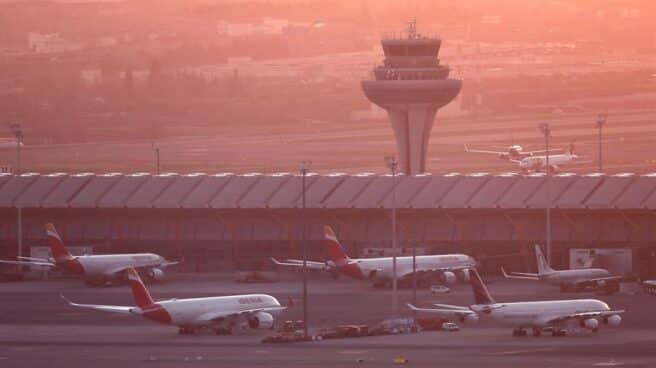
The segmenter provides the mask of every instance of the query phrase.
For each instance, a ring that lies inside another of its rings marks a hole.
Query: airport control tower
[[[402,38],[382,39],[382,45],[385,56],[383,65],[374,68],[372,80],[361,81],[362,87],[367,98],[377,105],[387,110],[396,138],[399,160],[402,171],[408,174],[416,174],[424,172],[429,138],[435,115],[438,109],[447,104],[455,98],[461,89],[461,81],[448,78],[449,66],[441,65],[438,58],[441,42],[439,38],[423,37],[416,32],[416,22],[411,22],[406,37]]]

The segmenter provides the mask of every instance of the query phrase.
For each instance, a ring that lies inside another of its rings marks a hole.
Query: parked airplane
[[[16,148],[18,142],[16,138],[10,137],[0,137],[0,149],[11,148]],[[22,147],[24,146],[23,141],[18,144]]]
[[[52,254],[52,258],[45,259],[30,257],[22,257],[17,261],[5,260],[0,260],[0,263],[44,267],[54,268],[67,273],[82,277],[91,285],[103,285],[109,282],[125,279],[124,271],[131,267],[144,269],[149,277],[155,280],[161,280],[165,277],[164,268],[179,263],[175,261],[167,261],[162,256],[151,253],[73,256],[67,251],[61,238],[53,224],[47,223],[45,227],[49,246]]]
[[[656,280],[646,280],[642,282],[642,288],[645,293],[652,295],[656,295]]]
[[[589,288],[606,288],[616,284],[623,278],[620,276],[613,276],[608,270],[599,268],[591,268],[560,270],[555,270],[550,267],[541,251],[540,246],[536,244],[535,250],[538,272],[537,274],[529,273],[511,272],[509,275],[502,267],[502,272],[505,278],[516,279],[521,279],[538,280],[553,284],[560,286],[561,291],[574,290],[583,290]]]
[[[600,320],[605,324],[615,327],[621,323],[622,319],[620,315],[625,310],[611,310],[607,304],[599,300],[593,299],[563,300],[523,302],[498,303],[494,300],[476,270],[471,270],[471,283],[475,300],[475,304],[468,307],[440,304],[435,304],[436,308],[419,308],[411,304],[407,305],[412,310],[437,314],[447,318],[457,318],[462,321],[471,322],[477,322],[479,317],[490,318],[501,324],[513,326],[513,336],[527,336],[526,328],[532,328],[533,336],[540,336],[544,328],[552,328],[552,336],[563,336],[567,327],[576,326],[585,328],[597,333]]]
[[[272,329],[274,324],[274,315],[286,308],[280,305],[277,299],[269,295],[263,294],[256,294],[163,300],[155,302],[134,268],[128,268],[126,273],[131,286],[136,306],[95,305],[89,304],[77,304],[61,296],[68,304],[74,307],[117,313],[138,315],[163,324],[170,324],[178,326],[180,334],[192,334],[203,328],[210,328],[218,334],[230,334],[234,326],[241,321],[246,322],[251,329]]]
[[[324,233],[328,252],[330,260],[325,263],[313,261],[306,264],[308,268],[318,270],[325,270],[330,272],[339,273],[358,279],[371,279],[376,287],[389,286],[393,278],[393,257],[351,259],[346,253],[337,238],[333,230],[328,226],[324,226]],[[416,269],[419,282],[429,281],[433,276],[439,276],[446,284],[453,284],[457,279],[456,273],[457,271],[465,281],[469,279],[469,270],[476,268],[476,261],[470,256],[463,254],[448,254],[446,255],[426,255],[416,256]],[[409,280],[413,272],[413,257],[409,256],[396,257],[397,261],[397,279],[402,281]],[[304,261],[294,259],[281,261],[271,258],[276,265],[300,268]]]
[[[479,150],[475,149],[469,149],[465,143],[464,148],[466,152],[471,153],[496,154],[501,160],[520,160],[527,157],[531,157],[537,154],[546,152],[546,150],[528,151],[524,151],[522,146],[513,144],[513,145],[508,146],[506,151]],[[553,151],[560,151],[559,149]]]

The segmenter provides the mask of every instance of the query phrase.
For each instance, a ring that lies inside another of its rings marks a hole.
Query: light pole
[[[397,280],[397,247],[396,224],[396,192],[395,188],[396,184],[396,175],[398,163],[394,156],[386,156],[385,160],[387,167],[391,170],[393,183],[392,200],[392,254],[392,279],[393,301],[393,312],[394,316],[398,316],[398,303]]]
[[[551,169],[549,159],[550,152],[549,151],[549,140],[551,133],[551,129],[548,123],[543,123],[538,126],[545,139],[545,154],[546,160],[545,164],[546,180],[546,216],[545,233],[547,253],[547,263],[551,266],[552,255],[551,232],[551,179],[550,181],[551,173]]]
[[[159,146],[155,143],[153,143],[152,146],[154,150],[155,154],[155,158],[156,172],[157,175],[160,175],[160,150]]]
[[[606,122],[608,115],[607,113],[599,113],[597,117],[596,125],[598,129],[598,150],[599,170],[600,174],[603,170],[602,149],[602,129]]]
[[[21,171],[21,148],[24,136],[22,129],[19,123],[12,123],[10,128],[16,139],[16,148],[17,150],[15,175],[20,175]],[[17,202],[16,206],[17,210],[17,258],[21,260],[22,254],[22,242],[23,238],[22,227],[22,208],[21,203]],[[21,274],[23,268],[18,264],[17,269],[18,274]]]
[[[301,220],[303,224],[302,227],[302,237],[301,235],[303,258],[302,276],[303,284],[303,315],[304,337],[306,340],[308,337],[308,327],[307,286],[307,248],[305,220],[306,212],[305,214],[306,204],[306,193],[305,189],[306,177],[311,161],[303,161],[300,168],[302,176],[301,180],[302,182],[302,213]]]
[[[15,175],[19,175],[21,171],[21,149],[24,136],[21,125],[18,123],[14,123],[9,126],[16,139],[16,164]]]

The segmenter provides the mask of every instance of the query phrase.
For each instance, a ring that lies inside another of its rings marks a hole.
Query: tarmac
[[[60,299],[60,293],[77,302],[125,305],[132,305],[132,296],[128,286],[92,288],[77,280],[58,280],[0,284],[0,367],[142,367],[176,367],[186,365],[197,367],[313,367],[394,366],[397,358],[407,359],[407,367],[611,367],[656,367],[656,319],[653,314],[656,298],[639,293],[597,296],[592,293],[562,294],[555,288],[529,281],[488,279],[490,292],[499,301],[512,301],[594,297],[604,300],[613,308],[627,308],[622,325],[617,328],[602,326],[597,334],[586,331],[574,332],[565,337],[554,338],[547,334],[542,337],[511,337],[511,329],[486,321],[473,325],[461,324],[460,332],[426,331],[420,333],[281,344],[263,344],[260,339],[272,333],[266,330],[237,330],[231,336],[218,336],[210,334],[178,335],[176,327],[157,324],[132,316],[73,309]],[[337,280],[315,276],[309,282],[309,319],[312,329],[348,323],[373,323],[392,316],[392,291],[376,290],[366,283],[342,278]],[[155,299],[265,292],[277,296],[283,305],[291,304],[279,319],[298,319],[302,316],[301,283],[293,274],[276,283],[237,284],[230,275],[209,274],[195,275],[171,275],[171,280],[148,286]],[[432,303],[467,305],[473,301],[468,284],[456,284],[450,294],[432,295],[426,290],[418,290],[418,304],[428,306]],[[413,315],[404,305],[413,298],[411,290],[401,290],[400,295],[400,315]]]

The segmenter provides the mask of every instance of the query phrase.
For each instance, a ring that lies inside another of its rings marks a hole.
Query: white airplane
[[[272,329],[274,324],[274,315],[287,308],[280,305],[277,299],[269,295],[263,294],[256,294],[163,300],[159,301],[154,301],[134,268],[127,268],[127,278],[131,285],[136,306],[95,305],[74,303],[62,296],[65,301],[73,307],[90,309],[99,311],[137,315],[160,323],[178,326],[180,334],[192,334],[203,328],[210,328],[218,334],[228,334],[232,332],[232,328],[240,322],[246,322],[251,329]]]
[[[159,255],[151,253],[119,254],[105,255],[91,255],[73,256],[67,251],[61,238],[52,223],[47,223],[45,227],[52,258],[45,259],[30,257],[22,257],[18,260],[0,260],[0,263],[32,266],[53,268],[63,272],[84,278],[90,285],[103,285],[112,281],[123,280],[125,270],[131,267],[145,270],[147,275],[154,280],[161,280],[165,277],[164,268],[179,263],[175,261],[168,261]]]
[[[543,281],[547,283],[560,286],[561,291],[574,290],[583,290],[587,288],[604,288],[610,283],[618,283],[623,278],[620,276],[613,276],[608,270],[599,268],[591,268],[560,270],[555,270],[550,267],[541,251],[540,246],[536,244],[535,250],[538,272],[537,274],[529,273],[511,272],[509,275],[502,267],[502,272],[505,278],[514,279],[526,279]]]
[[[646,280],[641,283],[642,284],[642,288],[645,293],[652,295],[656,295],[656,280]]]
[[[307,268],[317,270],[324,270],[335,273],[340,273],[358,279],[371,279],[376,287],[389,286],[393,278],[393,257],[351,259],[346,253],[337,238],[333,230],[328,226],[324,226],[324,233],[328,252],[330,260],[325,263],[313,261],[307,262]],[[440,276],[445,283],[452,284],[457,280],[456,271],[466,282],[469,278],[469,270],[476,268],[476,261],[470,256],[463,254],[448,254],[446,255],[426,255],[416,256],[416,269],[419,282],[428,279],[432,276]],[[397,279],[407,280],[413,275],[413,256],[398,256],[397,261]],[[281,261],[271,258],[276,265],[300,268],[304,261],[294,259]]]
[[[21,148],[22,147],[24,146],[23,142],[18,143],[17,139],[12,137],[0,137],[0,149],[12,148],[16,148],[19,144]]]
[[[546,150],[528,151],[524,151],[522,146],[513,144],[513,145],[507,147],[506,151],[481,150],[473,149],[469,149],[465,143],[464,148],[466,152],[471,153],[496,154],[501,160],[520,160],[526,157],[531,157],[537,154],[546,152]],[[554,151],[560,151],[558,149]]]
[[[579,159],[580,157],[574,153],[574,146],[572,143],[566,153],[558,154],[549,154],[549,167],[547,167],[547,155],[536,155],[530,156],[520,159],[511,159],[508,161],[518,164],[523,173],[527,173],[532,171],[536,171],[548,170],[552,173],[556,173],[560,171],[560,167],[562,164],[566,164],[572,161]]]
[[[527,336],[526,328],[532,328],[533,336],[540,336],[544,328],[551,328],[553,336],[565,336],[565,329],[569,327],[582,327],[597,333],[601,321],[605,324],[615,327],[619,326],[622,320],[621,315],[625,310],[611,310],[607,304],[602,301],[594,299],[561,300],[501,303],[497,303],[491,296],[487,288],[476,271],[471,270],[471,282],[476,304],[469,307],[441,304],[435,304],[436,308],[420,308],[408,303],[409,308],[416,311],[437,314],[446,318],[457,318],[465,322],[476,322],[481,318],[490,318],[499,323],[513,327],[513,336]]]

